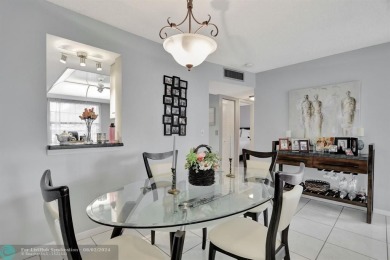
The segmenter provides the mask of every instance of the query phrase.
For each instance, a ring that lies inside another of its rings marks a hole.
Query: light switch
[[[215,135],[218,136],[218,130],[215,130]]]
[[[204,130],[202,128],[201,132],[201,136],[204,136]]]

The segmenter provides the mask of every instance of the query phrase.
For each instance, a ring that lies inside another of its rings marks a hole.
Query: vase
[[[87,129],[86,143],[89,144],[93,143],[92,139],[91,138],[91,127],[94,120],[95,119],[87,118],[89,119],[85,119],[85,121]]]

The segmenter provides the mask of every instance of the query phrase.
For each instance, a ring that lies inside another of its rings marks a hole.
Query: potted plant
[[[187,154],[186,159],[185,169],[189,169],[189,183],[196,186],[209,186],[213,184],[215,180],[215,170],[217,170],[219,166],[220,160],[219,156],[211,151],[211,147],[207,145],[202,144],[197,147],[190,150],[189,154]],[[199,152],[199,148],[206,148],[206,151]]]

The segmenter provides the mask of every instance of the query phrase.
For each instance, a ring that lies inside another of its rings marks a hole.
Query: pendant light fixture
[[[202,63],[207,57],[209,55],[215,51],[217,47],[217,43],[211,38],[197,33],[205,27],[211,26],[215,28],[215,32],[211,29],[210,35],[215,38],[218,34],[218,28],[214,23],[210,23],[211,17],[209,14],[209,19],[200,23],[197,21],[192,12],[193,6],[193,0],[187,0],[187,14],[183,21],[178,24],[172,23],[169,21],[170,17],[167,19],[168,25],[163,27],[160,31],[159,35],[161,39],[165,39],[163,45],[164,49],[171,54],[176,61],[181,65],[187,67],[189,71],[194,67]],[[177,30],[182,33],[168,37],[167,33],[163,32],[165,28],[169,28]],[[188,18],[188,34],[179,28]],[[193,21],[200,26],[193,32],[191,26]]]

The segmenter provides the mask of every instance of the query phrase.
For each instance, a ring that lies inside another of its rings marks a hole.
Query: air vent
[[[224,69],[224,77],[236,80],[244,81],[244,73],[242,72],[235,71],[227,69]]]

